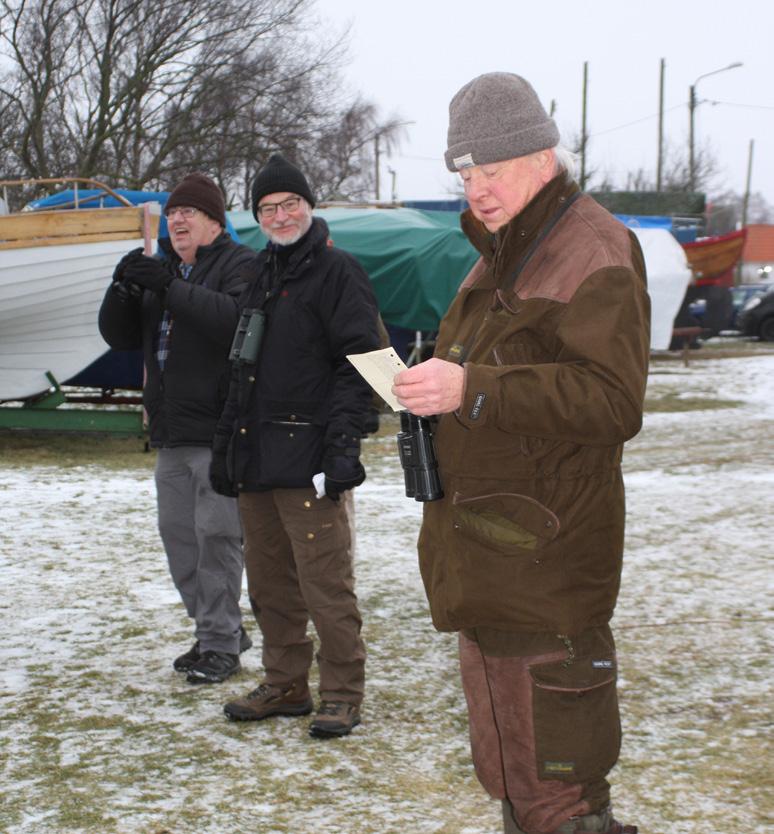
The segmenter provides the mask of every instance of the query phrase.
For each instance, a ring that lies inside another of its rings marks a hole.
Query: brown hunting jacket
[[[546,185],[524,210],[493,236],[467,211],[461,226],[483,257],[468,276],[442,322],[434,356],[464,363],[465,375],[463,403],[457,412],[441,416],[434,436],[445,498],[425,504],[419,544],[420,566],[435,626],[440,630],[481,629],[512,632],[574,635],[588,627],[606,624],[613,614],[620,582],[624,529],[624,491],[620,468],[623,443],[637,433],[641,425],[649,352],[649,306],[643,257],[635,236],[562,174]],[[521,259],[538,242],[525,264]]]

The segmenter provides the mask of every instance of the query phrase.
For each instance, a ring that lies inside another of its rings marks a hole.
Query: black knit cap
[[[219,187],[209,176],[199,172],[194,172],[185,176],[173,190],[170,195],[165,206],[165,214],[175,207],[188,206],[194,207],[202,211],[225,228],[226,222],[224,197]]]
[[[252,188],[252,210],[254,217],[258,218],[257,208],[260,200],[268,194],[284,192],[296,194],[302,197],[314,208],[315,200],[308,183],[302,172],[279,153],[273,153],[266,164],[257,175]]]

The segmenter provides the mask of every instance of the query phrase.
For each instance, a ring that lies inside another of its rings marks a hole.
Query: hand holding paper
[[[390,347],[365,353],[350,355],[346,357],[380,397],[395,411],[402,411],[403,407],[392,392],[393,379],[397,373],[407,370],[406,366],[394,349]]]
[[[346,356],[371,386],[394,411],[407,410],[419,416],[425,416],[455,411],[462,403],[465,371],[461,366],[451,362],[433,358],[408,369],[391,346],[390,348]]]
[[[454,363],[436,358],[432,358],[399,373],[395,378],[392,390],[402,407],[414,414],[420,416],[436,415],[456,411],[462,403],[465,374],[463,367]]]

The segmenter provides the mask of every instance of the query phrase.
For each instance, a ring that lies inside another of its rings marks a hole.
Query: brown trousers
[[[243,527],[245,567],[251,604],[263,637],[262,656],[266,682],[277,686],[307,680],[313,657],[313,642],[307,632],[310,617],[319,636],[320,647],[316,657],[320,676],[319,691],[322,699],[361,704],[364,690],[365,647],[360,635],[362,622],[355,596],[350,526],[345,501],[335,502],[326,497],[317,500],[313,489],[299,488],[239,494],[239,509]]]
[[[478,779],[492,797],[503,800],[504,812],[513,812],[512,826],[506,813],[506,832],[525,832],[529,834],[552,834],[570,818],[586,815],[609,805],[609,785],[603,776],[615,761],[620,740],[620,729],[613,682],[599,687],[597,713],[578,716],[578,734],[585,736],[583,725],[587,725],[591,735],[610,736],[600,751],[591,753],[591,764],[580,778],[553,779],[538,771],[542,740],[536,737],[536,715],[534,674],[535,668],[550,669],[569,658],[565,648],[530,656],[485,656],[476,641],[461,633],[459,643],[462,683],[468,707],[472,757]],[[556,727],[561,727],[568,717],[560,715],[564,701],[557,704]],[[573,735],[573,730],[564,727],[553,743],[563,745],[562,734]],[[612,684],[612,695],[602,702],[602,694]],[[546,723],[551,723],[551,716],[543,714],[537,720]],[[566,748],[568,752],[578,745],[572,739]],[[581,704],[584,699],[572,698],[575,703]],[[599,654],[595,648],[591,656]]]

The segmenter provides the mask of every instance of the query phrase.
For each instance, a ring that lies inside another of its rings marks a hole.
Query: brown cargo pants
[[[506,831],[552,834],[569,819],[595,813],[609,805],[609,786],[605,777],[617,759],[620,745],[620,724],[615,686],[616,674],[614,643],[609,629],[604,627],[587,631],[565,645],[557,636],[555,648],[527,656],[493,656],[484,654],[477,640],[460,633],[459,642],[462,683],[468,707],[472,757],[478,779],[492,797],[503,800]]]
[[[365,647],[360,635],[362,623],[355,594],[350,526],[345,501],[335,502],[326,497],[316,499],[314,489],[298,488],[239,494],[239,509],[243,527],[245,565],[250,601],[263,637],[262,659],[267,683],[280,686],[308,678],[313,656],[313,642],[306,630],[311,619],[321,643],[316,657],[319,669],[319,691],[322,699],[361,704],[364,690]]]

